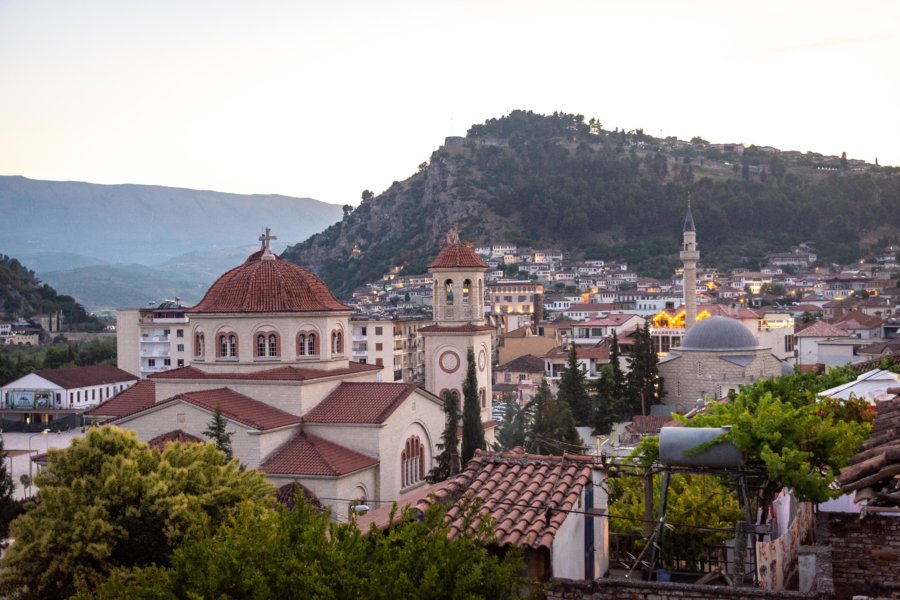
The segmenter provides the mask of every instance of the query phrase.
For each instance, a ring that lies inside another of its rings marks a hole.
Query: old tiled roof
[[[95,407],[85,412],[86,415],[96,417],[119,418],[151,407],[155,402],[155,383],[151,380],[143,379]]]
[[[177,429],[160,435],[153,438],[147,442],[150,447],[160,451],[162,451],[169,442],[202,443],[208,441],[187,433],[180,429]]]
[[[524,372],[537,373],[535,372],[543,373],[544,369],[544,363],[543,358],[529,354],[527,354],[516,358],[498,367],[497,371]]]
[[[896,338],[875,342],[864,347],[857,349],[857,354],[862,355],[879,355],[892,353],[900,351],[900,338]]]
[[[626,426],[625,430],[632,434],[651,435],[658,435],[662,427],[673,420],[670,415],[635,415],[633,419],[632,423]]]
[[[436,257],[426,267],[430,269],[439,268],[473,268],[486,270],[488,266],[475,252],[471,245],[460,242],[446,244],[441,250]]]
[[[869,329],[880,327],[884,321],[880,317],[869,315],[859,311],[851,311],[840,316],[829,320],[828,322],[838,327],[846,329],[858,329],[862,328]]]
[[[304,421],[311,423],[373,424],[383,423],[398,406],[416,389],[415,384],[379,382],[343,382],[314,408],[304,416]]]
[[[531,330],[530,326],[526,325],[502,334],[502,338],[524,338],[531,334]]]
[[[839,328],[824,321],[819,321],[815,322],[801,331],[795,332],[795,337],[848,337],[847,331]]]
[[[878,492],[897,497],[891,504],[896,505],[900,504],[900,452],[900,396],[889,400],[884,400],[876,403],[876,417],[869,437],[862,443],[859,453],[849,461],[848,465],[841,470],[838,481],[845,492],[867,488],[873,488]],[[875,503],[880,503],[877,499],[884,500],[883,496],[877,498]],[[896,394],[897,388],[891,388]]]
[[[609,348],[604,348],[581,346],[576,346],[576,354],[579,359],[589,359],[602,360],[609,359]],[[544,358],[554,359],[567,358],[570,350],[564,346],[554,348],[544,355]]]
[[[265,430],[301,423],[301,418],[227,388],[217,388],[217,389],[184,393],[172,397],[157,404],[159,406],[182,401],[209,411],[214,411],[218,407],[226,418],[254,429]]]
[[[250,255],[243,264],[225,273],[215,281],[198,304],[185,312],[194,313],[238,313],[348,311],[352,309],[337,300],[322,280],[306,269],[275,257],[271,260],[262,260],[262,250]]]
[[[209,373],[192,366],[187,366],[153,374],[149,377],[156,380],[169,379],[237,380],[292,381],[301,381],[381,370],[384,368],[378,365],[366,365],[350,361],[348,368],[333,369],[329,370],[297,367],[290,365],[263,370],[250,372]]]
[[[470,323],[452,326],[435,324],[419,328],[419,332],[452,333],[475,333],[485,331],[493,331],[495,328],[489,325],[477,325]]]
[[[425,511],[432,502],[449,506],[446,516],[451,525],[450,534],[454,538],[465,526],[463,516],[467,503],[477,500],[480,504],[479,513],[482,518],[490,516],[498,546],[515,545],[551,549],[554,537],[571,509],[576,508],[584,486],[591,484],[593,462],[590,457],[574,455],[556,456],[529,455],[518,448],[509,452],[491,453],[479,451],[460,474],[449,480],[424,488],[408,501],[415,511]],[[362,527],[374,522],[381,529],[390,525],[387,509],[378,509],[358,523]],[[472,531],[480,525],[477,517],[469,526]]]
[[[43,369],[34,371],[34,374],[66,389],[80,388],[84,387],[118,383],[137,380],[137,377],[112,365],[95,365],[87,366],[52,369]]]
[[[306,504],[312,507],[315,511],[320,513],[325,512],[325,508],[312,491],[297,482],[293,482],[284,485],[276,490],[276,500],[290,510],[294,508],[298,497],[301,497]]]
[[[378,460],[321,438],[306,433],[300,432],[276,450],[272,454],[259,468],[260,471],[273,475],[340,476],[377,465]]]

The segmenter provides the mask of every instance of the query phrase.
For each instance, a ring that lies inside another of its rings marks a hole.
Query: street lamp
[[[33,485],[33,465],[31,443],[33,438],[41,435],[46,436],[50,433],[50,428],[46,428],[40,432],[30,435],[28,439],[28,443],[29,473],[29,493],[30,495]],[[46,444],[49,445],[49,439]]]

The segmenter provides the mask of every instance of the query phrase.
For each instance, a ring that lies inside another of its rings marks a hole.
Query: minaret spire
[[[686,333],[696,322],[697,311],[696,296],[696,268],[699,257],[696,242],[696,230],[691,209],[691,197],[688,193],[688,205],[683,230],[683,248],[680,254],[683,264],[683,289],[685,312],[685,325]]]

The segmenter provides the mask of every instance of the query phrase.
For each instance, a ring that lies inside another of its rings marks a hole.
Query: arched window
[[[479,389],[479,396],[481,404],[481,408],[484,409],[487,407],[486,404],[486,389],[482,387],[482,388]]]
[[[451,279],[446,280],[444,285],[446,298],[446,305],[453,305],[454,301],[453,290],[453,283]]]
[[[237,344],[238,339],[235,334],[230,334],[228,337],[228,356],[235,359],[238,355]]]
[[[343,345],[342,332],[338,330],[332,331],[332,354],[343,354]]]
[[[297,353],[298,357],[307,356],[307,337],[306,333],[300,332],[297,337]]]
[[[317,337],[315,333],[309,333],[307,340],[307,355],[312,356],[318,355]]]
[[[268,350],[269,356],[278,356],[279,350],[278,337],[274,334],[270,334],[268,338]]]
[[[218,357],[223,358],[228,356],[228,342],[226,334],[220,334],[218,342]]]
[[[423,480],[425,476],[425,455],[424,446],[417,436],[412,436],[405,441],[403,452],[401,452],[401,476],[402,480],[401,487],[404,488],[415,484]]]
[[[195,333],[194,340],[194,356],[198,358],[203,358],[205,355],[205,343],[204,334],[201,330]]]
[[[280,346],[277,333],[272,332],[259,332],[255,338],[255,355],[257,358],[276,357],[279,355]]]
[[[265,335],[261,334],[257,336],[256,353],[257,357],[264,357],[267,355],[266,348],[266,340]]]
[[[462,305],[469,305],[470,295],[471,282],[469,279],[465,279],[463,283],[462,296]]]

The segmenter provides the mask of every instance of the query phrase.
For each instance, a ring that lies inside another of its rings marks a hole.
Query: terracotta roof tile
[[[417,388],[414,384],[402,383],[374,382],[364,383],[344,382],[304,416],[304,421],[310,423],[377,424],[383,423],[398,406]]]
[[[438,268],[470,268],[487,269],[488,265],[477,255],[471,245],[460,242],[446,244],[439,252],[435,259],[428,264],[427,268],[431,269]]]
[[[816,321],[811,325],[796,333],[795,332],[795,337],[848,337],[847,331],[841,329],[824,321]]]
[[[156,404],[158,406],[182,401],[209,411],[214,411],[218,407],[225,418],[258,430],[267,430],[301,423],[301,418],[239,393],[227,388],[218,388],[210,390],[182,393]]]
[[[139,378],[112,365],[94,365],[88,366],[38,370],[33,373],[65,389],[69,389],[139,380]]]
[[[340,476],[379,464],[378,460],[321,438],[301,432],[276,450],[259,468],[262,472],[275,475]]]
[[[313,492],[297,482],[293,482],[281,486],[276,492],[276,501],[288,508],[290,510],[294,508],[298,496],[302,497],[304,502],[308,505],[312,506],[316,512],[322,513],[326,510]]]
[[[450,523],[451,538],[460,532],[466,526],[459,506],[477,497],[484,501],[479,510],[480,518],[491,517],[498,545],[504,546],[516,544],[550,549],[554,537],[571,509],[575,507],[585,486],[591,484],[593,465],[591,457],[570,455],[559,457],[524,454],[520,448],[509,452],[489,453],[479,451],[460,474],[449,480],[421,489],[405,502],[415,510],[425,511],[432,502],[450,505],[445,517]],[[389,526],[389,507],[377,509],[358,521],[359,527],[367,527],[372,523],[381,528]],[[479,527],[480,521],[477,517],[470,525],[470,530]]]
[[[250,255],[243,264],[225,273],[216,280],[198,304],[185,312],[193,313],[313,312],[328,311],[348,311],[353,310],[336,299],[323,281],[306,269],[276,257],[272,260],[262,260],[262,250]]]
[[[527,354],[516,358],[497,368],[498,372],[506,371],[515,372],[519,372],[544,373],[544,362],[542,358],[534,355]]]
[[[605,348],[578,346],[576,348],[576,354],[578,358],[582,359],[609,360],[609,349]],[[564,346],[560,346],[553,349],[544,355],[544,358],[556,359],[563,358],[567,358],[570,350]]]
[[[658,435],[662,427],[674,420],[668,415],[637,415],[633,417],[632,423],[625,427],[626,431],[633,434],[641,434]]]
[[[204,443],[209,440],[202,439],[178,429],[160,435],[152,439],[147,442],[150,447],[160,451],[162,451],[169,442],[200,443]]]
[[[869,436],[862,444],[859,451],[840,472],[838,480],[843,490],[848,491],[871,487],[888,495],[888,498],[880,497],[876,504],[883,504],[882,500],[888,500],[893,497],[899,497],[900,487],[900,435],[900,396],[889,400],[884,400],[876,403],[876,416]],[[894,500],[887,504],[898,505],[900,501]]]
[[[350,362],[347,368],[326,370],[322,369],[306,368],[289,365],[259,371],[247,372],[210,373],[193,366],[182,367],[150,375],[151,379],[185,379],[222,380],[264,380],[303,381],[365,372],[382,370],[383,366],[373,365],[366,365],[354,362]]]
[[[152,380],[144,379],[84,413],[89,416],[96,417],[118,418],[138,412],[154,405],[155,401],[155,384]]]

